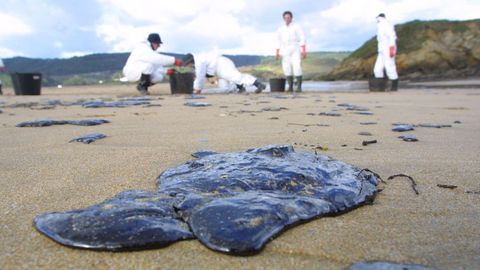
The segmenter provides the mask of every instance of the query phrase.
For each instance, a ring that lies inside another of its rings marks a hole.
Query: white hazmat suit
[[[201,54],[194,54],[195,75],[195,79],[193,88],[197,90],[201,90],[203,89],[206,78],[207,75],[212,76],[216,76],[220,79],[227,81],[236,85],[251,86],[255,84],[256,78],[252,75],[241,73],[235,66],[232,60],[224,56],[214,53],[205,53]]]
[[[398,78],[395,61],[396,47],[396,34],[393,26],[383,17],[379,16],[377,19],[378,26],[377,31],[378,51],[378,55],[375,63],[374,70],[374,74],[376,78],[384,78],[384,70],[386,70],[387,76],[390,80],[397,80]],[[391,53],[390,48],[393,47],[393,53]]]
[[[282,68],[285,76],[302,76],[301,59],[301,46],[305,46],[305,37],[303,32],[299,25],[292,21],[289,25],[284,24],[278,28],[277,32],[278,40],[278,47],[282,56]]]
[[[3,62],[1,58],[0,60],[0,73],[4,71],[5,68]],[[0,79],[0,94],[2,94],[2,82]]]
[[[123,73],[125,77],[128,81],[138,81],[141,77],[142,74],[146,74],[151,75],[151,82],[156,83],[162,81],[165,74],[167,70],[163,66],[172,65],[175,63],[175,58],[171,56],[163,55],[153,50],[149,42],[145,41],[136,46],[129,56],[127,61],[123,69]]]

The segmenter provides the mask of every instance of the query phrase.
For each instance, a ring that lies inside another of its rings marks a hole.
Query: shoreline
[[[480,89],[480,78],[472,77],[473,78],[434,80],[413,80],[400,78],[400,90],[441,89],[451,90],[458,89]],[[363,92],[368,92],[368,80],[350,80],[328,81],[314,81],[306,80],[303,86],[305,92],[327,92],[331,93],[344,92],[350,92],[354,93]],[[115,87],[121,89],[127,89],[132,90],[129,94],[125,93],[126,96],[135,96],[139,94],[135,89],[135,83],[126,83],[122,84],[104,84],[80,86],[63,86],[61,89],[54,86],[43,86],[42,96],[46,89],[48,94],[65,94],[64,89],[78,89],[82,88],[93,89],[102,89]],[[157,94],[170,94],[169,86],[169,82],[162,82],[150,88],[160,90]],[[228,91],[207,84],[204,93],[209,94],[229,94]],[[12,87],[3,87],[3,96],[14,96],[15,94]],[[271,93],[268,81],[266,80],[267,88],[263,93]],[[248,92],[252,92],[256,89],[253,86],[248,88]],[[98,92],[88,92],[89,94],[98,95]],[[283,92],[275,92],[280,94]]]

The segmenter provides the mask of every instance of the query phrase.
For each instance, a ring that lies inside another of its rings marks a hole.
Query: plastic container
[[[387,82],[388,82],[386,78],[380,78],[370,77],[369,80],[369,90],[373,92],[383,92],[385,91],[387,86]]]
[[[12,73],[11,76],[14,91],[16,95],[41,95],[41,90],[42,74],[40,73]]]
[[[171,91],[172,94],[192,94],[193,92],[194,73],[189,72],[187,73],[178,73],[178,72],[171,75],[170,76],[170,81],[169,79]]]
[[[284,78],[271,78],[269,81],[270,87],[270,91],[273,92],[284,92],[285,90],[286,83],[286,79]]]

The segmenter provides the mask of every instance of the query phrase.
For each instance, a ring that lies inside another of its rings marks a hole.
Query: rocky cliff
[[[396,59],[398,72],[401,79],[422,80],[445,78],[446,79],[453,78],[480,77],[480,19],[465,21],[414,21],[395,26],[397,37],[397,54]],[[327,75],[326,79],[332,80],[349,79],[365,79],[372,76],[377,53],[376,48],[377,44],[376,37],[373,37],[362,46],[342,61],[340,65]]]

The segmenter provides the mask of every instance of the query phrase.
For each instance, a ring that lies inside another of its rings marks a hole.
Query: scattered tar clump
[[[397,132],[403,132],[410,131],[414,130],[414,127],[412,125],[406,124],[394,124],[394,128],[392,128],[392,131]]]
[[[332,112],[322,112],[318,115],[327,116],[329,116],[338,117],[342,115],[340,113]]]
[[[93,134],[89,134],[75,138],[69,141],[70,143],[73,142],[81,142],[85,144],[89,144],[95,141],[106,137],[106,135],[99,133],[91,133]]]
[[[412,142],[418,141],[418,139],[415,135],[411,134],[407,135],[403,135],[398,137],[399,138],[403,140],[403,141]]]
[[[47,119],[43,120],[38,120],[32,121],[22,122],[16,125],[16,127],[43,127],[55,125],[67,125],[65,124],[84,126],[91,126],[100,125],[106,123],[110,123],[110,121],[103,119],[98,119],[76,120],[52,120]]]
[[[200,102],[190,101],[186,101],[188,102],[184,103],[185,106],[196,107],[204,107],[211,106],[211,104],[206,102]]]
[[[349,266],[346,270],[438,270],[438,269],[419,265],[409,264],[400,264],[388,262],[374,261],[372,262],[358,262],[353,264]]]
[[[122,108],[126,107],[144,105],[148,105],[152,103],[150,101],[142,100],[124,100],[122,101],[91,101],[85,102],[81,105],[85,108],[98,108],[109,107]]]

